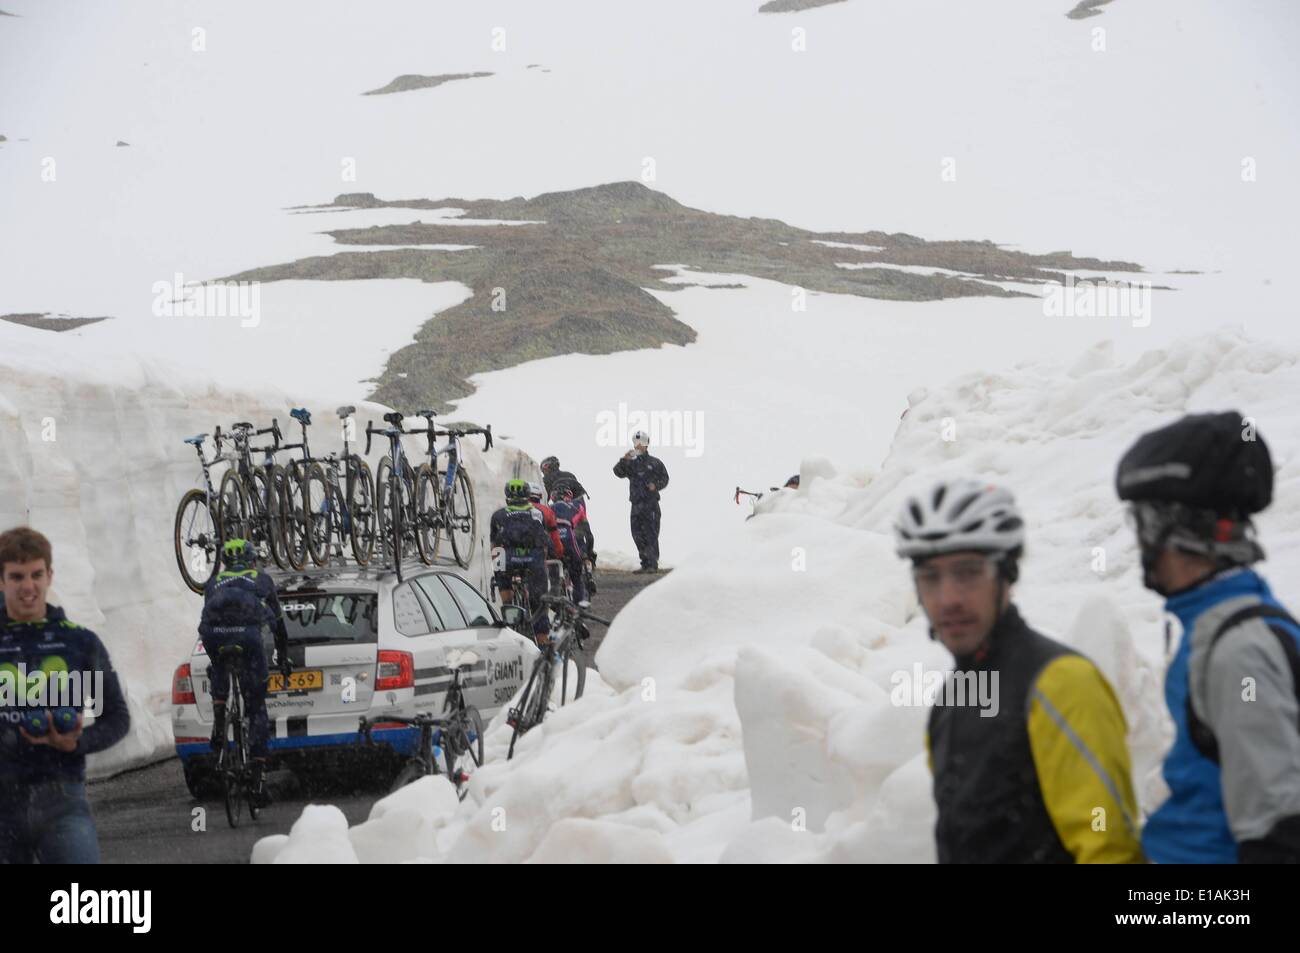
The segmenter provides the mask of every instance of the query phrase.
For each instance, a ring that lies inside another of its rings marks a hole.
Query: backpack
[[[1258,617],[1278,619],[1296,625],[1296,621],[1286,610],[1262,603],[1237,610],[1221,623],[1211,637],[1205,664],[1208,669],[1209,655],[1225,633],[1242,622]],[[1197,716],[1192,704],[1192,693],[1189,686],[1186,705],[1186,715],[1189,733],[1192,743],[1200,753],[1217,764],[1219,760],[1219,746],[1211,728]],[[1296,698],[1300,702],[1300,650],[1291,634],[1275,625],[1269,625],[1269,630],[1280,640],[1290,668]]]
[[[202,622],[209,627],[233,628],[259,627],[270,620],[271,614],[257,590],[256,573],[249,575],[220,575],[210,583],[205,593],[205,600]]]
[[[505,510],[505,516],[502,521],[500,538],[502,545],[511,550],[533,550],[538,548],[538,538],[542,515],[540,511],[530,507],[529,509]]]

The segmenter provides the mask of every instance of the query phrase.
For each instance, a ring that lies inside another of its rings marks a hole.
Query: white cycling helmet
[[[633,434],[632,441],[634,446],[649,446],[650,440],[649,436],[646,432],[638,430]]]
[[[543,494],[542,487],[535,482],[530,481],[528,484],[530,500],[541,501]]]
[[[908,499],[900,511],[895,527],[898,556],[915,560],[960,551],[977,551],[1007,554],[1014,563],[1024,545],[1024,522],[1011,493],[1004,488],[970,479],[939,480],[926,494]]]

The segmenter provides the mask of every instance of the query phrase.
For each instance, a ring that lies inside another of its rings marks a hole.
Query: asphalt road
[[[185,786],[179,761],[174,758],[88,785],[88,793],[98,830],[103,863],[247,863],[256,840],[272,834],[288,832],[306,804],[326,802],[341,808],[351,825],[365,821],[374,802],[386,793],[390,778],[361,770],[346,774],[324,772],[305,779],[286,771],[275,772],[268,780],[274,803],[253,822],[244,815],[238,828],[230,829],[221,800],[200,802],[191,797]],[[637,593],[663,576],[601,570],[596,574],[597,592],[592,599],[591,611],[611,621]],[[604,627],[592,623],[588,659],[592,658],[605,635]]]

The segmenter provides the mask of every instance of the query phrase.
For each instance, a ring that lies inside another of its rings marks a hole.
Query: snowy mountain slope
[[[1115,685],[1128,716],[1135,777],[1145,811],[1164,796],[1155,771],[1170,735],[1159,687],[1164,661],[1158,600],[1140,585],[1135,549],[1112,488],[1114,464],[1137,434],[1186,411],[1237,406],[1256,420],[1278,466],[1277,503],[1258,521],[1269,559],[1261,568],[1284,599],[1300,593],[1300,420],[1290,397],[1300,385],[1300,353],[1220,332],[1119,361],[1108,344],[1089,349],[1068,364],[1034,364],[962,377],[915,397],[879,470],[838,472],[827,460],[805,460],[802,488],[763,500],[759,517],[716,536],[623,610],[598,654],[603,687],[547,720],[511,762],[488,763],[476,776],[469,799],[452,814],[424,820],[438,829],[422,856],[453,861],[581,859],[592,852],[642,859],[932,861],[932,803],[922,747],[925,707],[893,704],[890,690],[918,664],[926,671],[945,669],[950,659],[927,635],[902,562],[894,556],[889,527],[903,496],[939,476],[970,472],[1013,487],[1028,518],[1028,547],[1016,600],[1032,624],[1091,655]],[[336,836],[327,859],[375,858],[374,843],[359,851],[355,828],[350,842]],[[313,843],[315,826],[305,817],[288,842]],[[956,440],[943,440],[944,418],[956,420]],[[505,729],[497,725],[488,743],[499,751]]]
[[[132,731],[124,743],[91,758],[91,772],[100,774],[169,753],[171,675],[193,646],[201,601],[183,586],[176,567],[172,537],[175,508],[185,490],[199,483],[197,458],[181,438],[244,418],[266,425],[275,416],[291,440],[298,436],[288,410],[304,404],[303,393],[270,386],[252,387],[254,380],[231,373],[240,383],[198,377],[191,368],[116,352],[109,355],[89,330],[54,334],[0,322],[0,487],[0,527],[29,523],[49,536],[55,548],[53,602],[64,606],[71,618],[99,632],[108,647],[131,703]],[[470,439],[463,445],[479,508],[482,537],[468,575],[484,591],[488,580],[486,525],[503,481],[518,471],[537,478],[536,464],[505,443],[483,456],[480,441]],[[327,378],[309,384],[313,451],[319,455],[341,447],[333,407],[356,398],[346,375],[331,400]],[[388,408],[358,402],[357,426],[379,419]],[[415,458],[426,449],[421,438],[406,438],[406,450]],[[383,448],[376,446],[370,460],[373,469]],[[59,341],[57,352],[46,344],[49,337]]]
[[[577,355],[548,359],[473,377],[476,393],[457,404],[457,411],[477,419],[510,420],[510,434],[538,458],[555,453],[593,494],[590,510],[599,550],[634,560],[625,483],[610,472],[638,426],[649,431],[673,481],[663,494],[661,550],[665,564],[673,565],[724,527],[741,522],[750,505],[732,503],[735,486],[758,492],[784,483],[803,457],[825,456],[844,468],[875,467],[887,452],[910,393],[976,369],[1009,366],[1022,361],[1073,362],[1078,353],[1101,341],[1110,341],[1121,359],[1222,328],[1245,328],[1254,338],[1300,345],[1300,324],[1281,330],[1294,308],[1283,284],[1249,288],[1230,275],[1152,275],[1175,291],[1151,291],[1149,323],[1121,317],[1048,317],[1043,299],[964,299],[934,302],[867,301],[844,295],[807,295],[805,311],[792,310],[793,288],[740,275],[703,275],[685,270],[681,283],[742,283],[743,289],[686,288],[677,292],[652,292],[698,334],[693,344],[594,357]],[[645,426],[634,415],[653,412],[663,427]],[[540,393],[545,400],[523,400],[520,395]]]

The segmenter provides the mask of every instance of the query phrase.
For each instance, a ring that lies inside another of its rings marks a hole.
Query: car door
[[[445,692],[450,682],[447,655],[449,648],[459,647],[464,639],[456,639],[455,631],[463,627],[463,619],[453,619],[452,623],[455,627],[449,640],[444,614],[439,613],[411,579],[393,588],[392,599],[395,632],[392,648],[411,653],[414,671],[413,706],[416,711],[430,711],[436,714],[441,713]]]
[[[512,630],[497,625],[497,614],[485,598],[466,581],[453,572],[440,573],[439,578],[455,598],[470,626],[477,634],[478,644],[483,647],[488,662],[475,703],[486,717],[511,699],[527,677],[527,669],[535,652],[526,651],[527,641]]]

